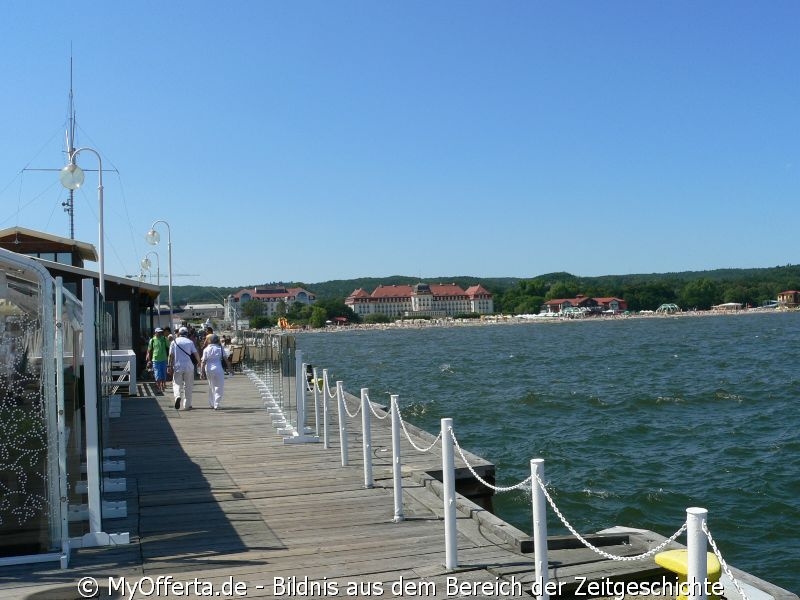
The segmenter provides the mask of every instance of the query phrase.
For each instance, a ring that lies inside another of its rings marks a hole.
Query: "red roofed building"
[[[283,302],[287,309],[296,302],[309,305],[314,303],[316,299],[315,295],[302,288],[288,288],[281,286],[271,286],[267,287],[241,290],[230,297],[233,303],[238,303],[238,306],[250,300],[256,300],[264,303],[265,315],[270,317],[275,315],[280,302]]]
[[[603,312],[611,312],[618,313],[627,310],[627,303],[622,299],[611,297],[596,297],[594,298]]]
[[[566,298],[549,300],[542,305],[542,312],[546,314],[564,314],[576,309],[582,309],[586,312],[591,313],[613,312],[616,313],[621,312],[627,309],[626,302],[622,299],[611,297],[601,297],[593,298],[578,294],[575,298],[567,299]]]
[[[392,317],[443,317],[469,313],[488,314],[493,313],[493,301],[491,293],[480,285],[472,286],[465,291],[456,284],[433,284],[420,283],[413,285],[393,285],[387,286],[379,285],[371,294],[361,288],[357,289],[344,301],[357,315],[382,314]]]

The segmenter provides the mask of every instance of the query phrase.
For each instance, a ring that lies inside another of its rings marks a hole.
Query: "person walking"
[[[167,373],[167,364],[169,348],[169,343],[164,335],[164,330],[160,327],[155,329],[153,337],[149,340],[146,355],[146,360],[152,364],[157,391],[163,394],[165,389],[165,385]]]
[[[185,325],[188,331],[187,338],[193,343],[195,347],[198,351],[198,356],[202,349],[201,341],[198,332],[190,322]],[[194,378],[199,379],[200,374],[199,369],[196,369],[194,373]],[[199,365],[199,361],[197,364]]]
[[[200,364],[200,357],[194,344],[188,337],[190,331],[185,327],[180,327],[177,336],[170,346],[168,358],[168,370],[172,371],[173,391],[175,397],[174,408],[179,410],[182,404],[184,410],[192,410],[192,394],[196,364]],[[195,363],[191,358],[194,357]]]
[[[167,340],[168,344],[168,348],[172,343],[177,336],[172,333],[171,327],[164,327],[164,335]],[[166,377],[166,382],[172,382],[172,374],[168,370]]]
[[[205,326],[204,333],[205,331],[204,335],[201,351],[205,349],[211,342],[211,337],[215,334],[212,327],[210,324]]]
[[[208,381],[208,398],[209,406],[215,410],[219,409],[222,401],[224,389],[224,360],[225,362],[224,352],[218,335],[212,334],[209,338],[208,343],[204,349],[201,361],[201,377],[205,376]]]

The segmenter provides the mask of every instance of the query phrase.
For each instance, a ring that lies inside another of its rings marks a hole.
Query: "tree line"
[[[534,314],[539,312],[543,304],[549,300],[575,297],[579,294],[590,297],[614,297],[624,300],[631,311],[654,310],[663,304],[673,303],[684,309],[708,310],[715,305],[731,302],[754,307],[776,299],[778,294],[783,291],[800,289],[800,266],[788,266],[763,269],[728,269],[712,271],[641,275],[582,277],[574,276],[567,273],[555,273],[521,281],[505,290],[493,290],[496,312],[507,314]]]
[[[624,300],[631,311],[654,310],[662,304],[673,303],[684,309],[708,310],[714,305],[735,301],[746,306],[759,306],[770,300],[775,300],[781,291],[800,290],[800,265],[787,265],[757,269],[726,269],[658,274],[612,275],[592,277],[582,277],[563,272],[546,274],[530,278],[482,278],[466,276],[430,278],[426,282],[454,283],[465,289],[472,285],[481,284],[493,294],[495,314],[537,314],[545,302],[553,299],[574,298],[580,294],[590,297],[615,297]],[[306,284],[301,282],[281,283],[287,287],[301,287],[316,295],[317,300],[314,305],[280,303],[273,318],[265,316],[261,302],[251,301],[242,306],[242,314],[263,326],[274,326],[282,316],[293,324],[320,327],[341,316],[349,322],[360,322],[359,317],[343,303],[345,298],[359,287],[371,292],[378,285],[412,285],[419,282],[419,277],[393,276],[384,278],[366,278]],[[177,286],[172,290],[177,304],[222,302],[223,298],[246,287],[233,288],[190,286]],[[162,297],[167,297],[165,287]]]

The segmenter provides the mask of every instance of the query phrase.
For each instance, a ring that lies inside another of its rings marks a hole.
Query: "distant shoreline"
[[[744,309],[725,311],[716,310],[698,311],[685,311],[669,314],[662,314],[650,313],[645,314],[611,315],[571,318],[567,317],[548,317],[488,316],[482,319],[423,319],[403,321],[397,321],[389,323],[335,325],[319,328],[297,329],[284,331],[298,333],[332,333],[359,330],[402,330],[432,328],[469,327],[503,325],[599,322],[617,322],[623,320],[658,319],[668,319],[694,317],[715,317],[769,314],[783,314],[799,311],[783,309]]]

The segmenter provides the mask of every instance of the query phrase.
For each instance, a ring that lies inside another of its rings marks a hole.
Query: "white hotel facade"
[[[420,283],[413,285],[394,285],[386,286],[380,285],[370,294],[360,287],[346,298],[345,304],[361,317],[373,314],[381,314],[391,317],[427,317],[440,318],[469,313],[490,314],[494,312],[492,294],[479,284],[464,290],[456,284],[433,284]]]

